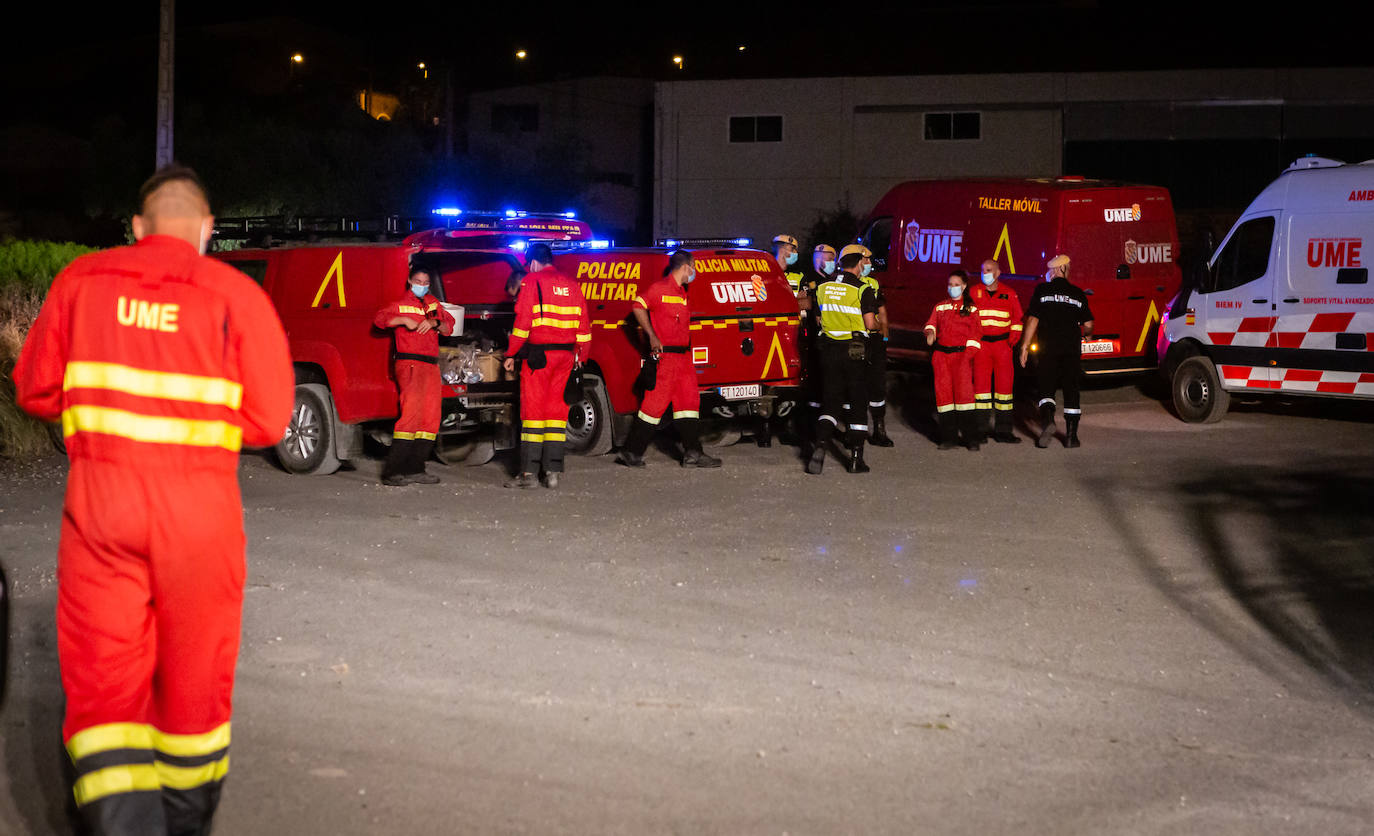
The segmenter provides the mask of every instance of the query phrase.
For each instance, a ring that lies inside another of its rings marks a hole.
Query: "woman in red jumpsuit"
[[[940,435],[939,450],[955,448],[961,430],[969,450],[979,450],[982,441],[981,432],[976,420],[972,367],[972,358],[981,348],[981,322],[968,291],[966,273],[956,268],[947,279],[949,299],[936,305],[924,329],[927,343],[933,349],[931,358]]]

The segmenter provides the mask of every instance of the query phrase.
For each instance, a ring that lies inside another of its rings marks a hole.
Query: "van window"
[[[267,262],[264,258],[263,260],[235,260],[226,262],[245,274],[255,281],[260,287],[264,283],[267,270]]]
[[[888,269],[888,258],[890,249],[893,220],[890,216],[874,220],[865,232],[862,239],[864,244],[872,253],[873,271],[884,271]]]
[[[1202,292],[1207,293],[1232,289],[1264,276],[1268,271],[1268,265],[1275,225],[1274,217],[1262,217],[1247,221],[1238,227],[1214,262]]]

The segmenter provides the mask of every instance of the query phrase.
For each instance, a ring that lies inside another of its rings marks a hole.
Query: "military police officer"
[[[870,471],[863,458],[863,447],[868,431],[866,420],[868,334],[879,330],[876,292],[861,279],[871,267],[871,252],[860,244],[846,246],[840,253],[838,275],[817,287],[816,298],[820,313],[818,347],[822,378],[823,406],[815,425],[815,441],[806,466],[807,473],[818,474],[822,471],[829,441],[843,422],[848,453],[846,468],[851,474]]]
[[[796,237],[786,234],[779,234],[772,240],[772,248],[773,254],[778,263],[794,294],[800,292],[802,284],[803,274],[802,268],[797,265],[799,248]]]
[[[872,413],[872,430],[869,440],[874,446],[893,447],[894,443],[885,432],[887,343],[889,336],[889,328],[884,296],[878,281],[871,273],[871,263],[862,270],[860,277],[865,286],[872,289],[877,305],[877,327],[869,332],[867,339],[868,345],[865,372],[866,377],[867,407],[859,406],[859,414],[866,419]]]

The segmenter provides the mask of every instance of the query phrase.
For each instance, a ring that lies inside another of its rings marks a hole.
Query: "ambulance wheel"
[[[284,469],[295,474],[321,475],[333,473],[340,468],[340,460],[335,456],[332,401],[327,387],[320,384],[300,384],[295,387],[295,400],[291,417],[285,436],[276,446],[277,457]]]
[[[587,373],[584,377],[584,398],[570,406],[567,426],[565,432],[565,444],[567,452],[581,455],[594,456],[603,455],[611,450],[613,443],[612,412],[603,381],[599,375]]]
[[[1202,356],[1191,356],[1179,363],[1173,374],[1171,385],[1172,399],[1176,413],[1185,421],[1191,423],[1214,423],[1221,420],[1229,408],[1230,394],[1222,388],[1215,366],[1209,358]]]

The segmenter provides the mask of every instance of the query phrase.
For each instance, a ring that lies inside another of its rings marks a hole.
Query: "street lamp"
[[[427,80],[428,74],[427,67],[425,62],[420,62],[417,64],[417,68],[423,71],[423,78]]]
[[[290,56],[289,71],[289,78],[294,81],[297,66],[302,64],[304,59],[302,53],[295,53]]]
[[[290,61],[294,64],[299,64],[303,63],[303,55],[299,53],[292,54]]]
[[[672,57],[672,62],[679,70],[683,70],[684,66],[684,60],[682,55],[676,55]]]
[[[515,56],[517,59],[522,60],[526,59],[527,53],[525,49],[520,49],[516,51]]]

